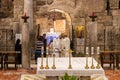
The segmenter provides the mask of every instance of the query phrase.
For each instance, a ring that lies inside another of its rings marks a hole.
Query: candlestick
[[[49,48],[47,46],[46,50],[46,54],[48,54],[48,52]]]
[[[88,54],[86,52],[86,64],[85,69],[89,69],[88,62]]]
[[[95,68],[93,62],[93,56],[92,58],[92,62],[91,69],[94,69]]]
[[[48,54],[46,54],[46,65],[45,69],[49,69],[48,62]]]
[[[52,69],[56,69],[55,64],[55,54],[53,54],[53,64]]]
[[[71,60],[71,53],[74,52],[70,49],[69,51],[68,49],[69,57],[69,65],[68,69],[72,69]]]
[[[88,47],[86,47],[86,54],[88,54]]]
[[[43,54],[41,54],[41,64],[40,69],[44,69],[43,64]]]
[[[100,47],[97,47],[97,54],[101,53],[100,52]]]
[[[92,16],[94,16],[94,12],[92,12]]]
[[[94,51],[94,47],[91,47],[91,52],[92,62],[91,69],[94,69],[95,68],[93,62],[93,57]]]
[[[98,62],[96,68],[99,69],[100,69],[99,60],[100,48],[101,47],[97,47],[97,52],[98,56],[97,54],[98,60]]]
[[[95,19],[96,18],[98,17],[94,15],[94,13],[93,11],[91,16],[89,16],[92,20],[94,23]]]
[[[26,12],[25,11],[24,16],[26,16]]]
[[[96,68],[99,69],[100,69],[100,66],[98,62]]]
[[[27,14],[25,13],[24,12],[24,16],[20,17],[24,20],[24,23],[26,23],[28,18],[30,17],[25,15]]]
[[[91,53],[93,56],[94,52],[94,47],[91,47]]]

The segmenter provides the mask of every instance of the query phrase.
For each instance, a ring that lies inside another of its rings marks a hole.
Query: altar
[[[49,69],[45,69],[44,67],[44,69],[40,69],[41,63],[41,58],[38,58],[37,63],[37,74],[43,75],[46,76],[54,76],[52,77],[57,76],[62,76],[66,73],[68,73],[68,75],[73,76],[71,75],[78,76],[90,76],[94,74],[95,75],[105,75],[105,73],[102,67],[101,68],[101,65],[99,69],[95,68],[96,69],[91,69],[92,62],[92,58],[90,57],[88,57],[88,63],[89,69],[85,69],[86,63],[86,58],[84,57],[72,57],[71,60],[72,69],[68,69],[69,65],[69,57],[56,57],[55,59],[55,63],[56,69],[52,69],[53,63],[53,58],[51,57],[49,58],[48,59],[48,63]],[[43,58],[43,65],[45,68],[46,64],[46,58]],[[96,60],[93,59],[94,65],[96,68],[97,64]]]

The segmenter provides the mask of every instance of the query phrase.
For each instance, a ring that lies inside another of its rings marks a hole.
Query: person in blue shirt
[[[36,52],[35,50],[35,63],[37,63],[37,58],[40,57],[41,57],[43,44],[43,37],[41,36],[39,36],[37,42],[36,40],[35,48]]]
[[[46,50],[47,44],[46,34],[43,34],[43,42],[44,46],[43,44],[44,50],[44,54],[43,52],[45,58],[46,56],[46,52],[47,54]]]

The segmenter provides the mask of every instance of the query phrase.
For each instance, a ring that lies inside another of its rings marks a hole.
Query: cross
[[[94,13],[93,11],[91,16],[89,16],[92,20],[94,23],[95,19],[96,18],[98,17],[94,15]]]
[[[25,15],[27,14],[25,12],[24,16],[20,17],[23,19],[24,19],[24,23],[26,23],[28,18],[30,17]]]

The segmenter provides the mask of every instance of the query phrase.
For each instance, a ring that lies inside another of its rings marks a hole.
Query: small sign
[[[22,42],[22,34],[16,34],[15,37],[15,43],[17,39],[20,39],[20,45]]]

